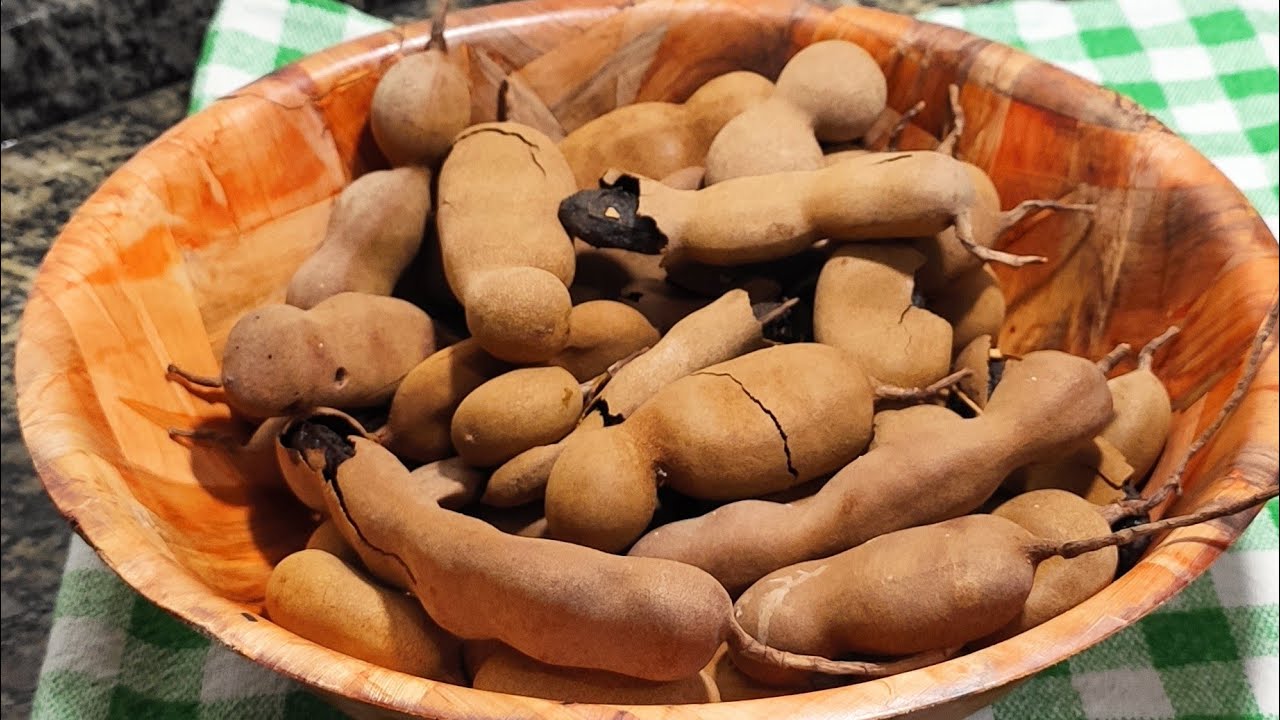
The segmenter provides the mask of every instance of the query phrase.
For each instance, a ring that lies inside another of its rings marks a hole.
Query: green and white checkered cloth
[[[1275,0],[1086,0],[1074,2],[1018,0],[973,8],[936,10],[925,17],[1013,45],[1132,96],[1212,159],[1246,193],[1276,234],[1278,212],[1278,14]],[[1277,506],[1274,500],[1210,571],[1159,611],[1100,645],[1033,678],[996,705],[974,715],[975,720],[1053,720],[1280,719],[1277,611],[1280,595]],[[73,538],[33,715],[36,719],[98,720],[104,718],[301,719],[343,717],[295,684],[254,665],[180,624],[123,585],[78,538]],[[289,61],[342,40],[383,28],[387,24],[329,0],[224,0],[210,27],[195,78],[191,110]]]

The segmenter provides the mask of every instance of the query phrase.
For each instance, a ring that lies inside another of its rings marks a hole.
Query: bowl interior
[[[302,60],[224,99],[167,132],[112,176],[67,224],[35,282],[18,343],[17,376],[22,431],[52,499],[107,563],[148,598],[257,661],[337,696],[401,713],[445,717],[612,717],[611,708],[550,703],[447,686],[370,666],[303,640],[259,617],[266,577],[276,561],[302,546],[314,522],[302,506],[267,480],[258,457],[171,441],[167,428],[234,428],[226,406],[165,380],[167,364],[215,375],[226,331],[247,308],[281,300],[291,273],[321,238],[334,197],[353,177],[384,164],[364,125],[376,79],[397,57],[423,47],[428,26],[422,23],[364,38]],[[1179,411],[1157,476],[1168,472],[1229,395],[1251,335],[1277,288],[1277,244],[1243,196],[1205,159],[1125,99],[1003,46],[903,17],[853,7],[830,11],[791,0],[652,0],[648,2],[542,0],[463,11],[450,18],[450,43],[473,83],[473,121],[495,119],[499,107],[555,137],[618,105],[645,100],[683,100],[704,81],[727,70],[751,69],[773,77],[793,52],[815,40],[845,37],[874,54],[889,78],[889,106],[899,111],[923,99],[928,104],[903,139],[905,149],[932,147],[948,122],[947,85],[957,83],[968,119],[959,154],[992,175],[1006,208],[1032,197],[1094,203],[1096,212],[1035,215],[1006,239],[1006,250],[1050,257],[1046,265],[999,271],[1010,307],[1000,345],[1008,352],[1051,347],[1097,357],[1121,341],[1140,344],[1175,322],[1184,328],[1155,364]],[[877,682],[797,696],[721,706],[628,709],[640,717],[774,717],[780,712],[886,718],[997,688],[1081,650],[1141,617],[1200,574],[1249,519],[1243,516],[1169,535],[1127,576],[1073,611],[1015,639],[941,665]],[[1276,476],[1276,354],[1272,352],[1245,402],[1193,465],[1176,511],[1190,510]]]

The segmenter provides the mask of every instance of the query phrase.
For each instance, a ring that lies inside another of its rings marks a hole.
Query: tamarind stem
[[[1068,542],[1055,546],[1047,544],[1037,544],[1028,555],[1037,562],[1053,556],[1058,556],[1069,559],[1107,547],[1126,544],[1138,538],[1169,530],[1198,524],[1222,517],[1236,514],[1274,498],[1280,493],[1280,485],[1271,485],[1239,499],[1207,508],[1197,512],[1143,524],[1101,536]]]
[[[1172,494],[1181,494],[1181,483],[1190,462],[1220,429],[1242,401],[1260,368],[1264,349],[1276,327],[1277,317],[1280,312],[1280,298],[1273,301],[1255,335],[1242,373],[1228,398],[1214,419],[1191,444],[1182,460],[1162,486],[1145,501],[1145,510],[1149,511],[1162,503]]]
[[[968,396],[962,389],[957,387],[952,389],[952,391],[956,397],[970,409],[976,415],[983,415],[983,409],[976,404],[973,399]]]
[[[786,669],[813,672],[829,675],[875,678],[885,677],[936,664],[956,655],[961,648],[957,647],[925,652],[889,661],[880,662],[864,661],[838,661],[820,656],[793,653],[776,649],[762,643],[741,627],[736,617],[731,613],[728,643],[733,650],[741,655],[765,664]]]
[[[1093,213],[1097,207],[1092,204],[1082,204],[1066,203],[1053,200],[1032,199],[1023,201],[1009,210],[1000,213],[996,234],[997,238],[1002,235],[1033,211],[1044,210],[1063,210]]]
[[[166,369],[166,375],[172,377],[176,377],[189,384],[197,386],[218,389],[224,387],[221,379],[211,376],[197,374],[186,371],[173,364],[169,364]]]
[[[939,144],[936,151],[955,158],[958,141],[965,128],[965,113],[959,101],[959,88],[955,83],[948,86],[948,95],[953,117],[953,124],[952,128]]]
[[[757,320],[762,326],[766,326],[779,319],[799,303],[800,298],[791,298],[770,309],[766,312],[758,316]]]
[[[446,16],[450,5],[450,0],[436,0],[436,6],[432,16],[432,24],[429,39],[426,46],[427,50],[437,49],[446,53],[448,49],[445,34]]]
[[[875,400],[925,400],[935,396],[972,374],[972,369],[965,368],[952,373],[924,388],[906,388],[898,386],[885,384],[879,385],[875,388]]]
[[[910,123],[926,106],[925,100],[920,100],[905,111],[891,129],[888,135],[888,139],[886,147],[886,151],[897,151],[899,142],[902,134]]]
[[[1178,325],[1174,325],[1168,328],[1162,334],[1151,340],[1141,349],[1138,359],[1138,368],[1146,370],[1151,370],[1154,354],[1171,339],[1180,333],[1181,329]]]
[[[1104,374],[1110,373],[1120,361],[1129,355],[1132,349],[1130,345],[1122,342],[1117,345],[1110,351],[1096,362],[1097,367]]]
[[[968,210],[964,210],[956,215],[954,222],[954,229],[957,240],[974,256],[986,262],[996,262],[1013,267],[1021,267],[1031,264],[1048,262],[1045,256],[1025,255],[1018,255],[985,247],[974,242],[971,218]]]
[[[648,351],[651,346],[645,346],[610,364],[604,372],[588,381],[580,383],[579,387],[583,395],[583,409],[579,416],[579,423],[589,413],[595,401],[604,389],[620,369]]]
[[[201,443],[221,445],[229,447],[234,447],[240,444],[233,436],[216,430],[208,429],[185,429],[172,427],[167,429],[168,435],[174,439],[181,437],[196,443]]]

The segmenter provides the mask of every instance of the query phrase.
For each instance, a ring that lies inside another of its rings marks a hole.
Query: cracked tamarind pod
[[[468,395],[487,381],[513,369],[513,364],[497,359],[483,350],[477,340],[468,338],[432,354],[411,370],[400,385],[392,399],[388,422],[372,436],[398,455],[419,462],[430,462],[453,455],[451,431],[452,418],[459,405]],[[638,312],[621,303],[610,301],[594,301],[574,307],[570,313],[569,333],[566,345],[547,364],[565,368],[580,381],[586,381],[602,373],[613,363],[640,349],[654,344],[658,333]]]
[[[552,468],[568,443],[592,430],[621,422],[646,400],[670,383],[704,368],[762,348],[766,345],[763,335],[763,326],[780,316],[775,310],[758,317],[746,291],[733,290],[676,323],[657,343],[619,369],[589,404],[578,426],[565,438],[554,444],[534,447],[512,458],[493,473],[481,499],[482,503],[499,507],[512,507],[542,499]]]
[[[618,425],[588,432],[566,446],[553,467],[545,490],[548,531],[554,537],[612,552],[624,549],[644,532],[654,514],[658,479],[674,490],[694,498],[720,500],[756,497],[807,482],[846,464],[865,448],[870,436],[874,390],[852,357],[832,346],[799,343],[768,348],[698,370],[662,388]]]
[[[575,189],[572,172],[554,143],[539,131],[517,123],[500,122],[475,125],[459,133],[439,175],[437,227],[446,279],[465,311],[468,330],[486,352],[506,362],[526,364],[547,361],[568,343],[571,302],[568,289],[575,275],[575,247],[555,217],[560,201]]]
[[[1041,538],[1011,520],[995,515],[972,515],[887,533],[839,554],[782,568],[756,581],[736,602],[729,640],[731,659],[742,671],[760,682],[785,686],[805,683],[812,674],[865,676],[866,662],[832,660],[850,655],[886,657],[917,666],[943,660],[968,643],[1001,630],[1023,611],[1035,587],[1038,566],[1055,557],[1071,559],[1131,542],[1135,539],[1244,511],[1278,494],[1273,485],[1197,512],[1112,533],[1106,531],[1081,539]]]
[[[220,379],[193,375],[170,365],[168,373],[196,386],[223,388],[229,406],[247,417],[270,418],[302,413],[317,407],[360,408],[377,406],[390,399],[407,373],[436,349],[435,329],[430,316],[409,302],[389,297],[346,292],[332,296],[307,310],[284,304],[266,306],[245,313],[230,330],[224,347]]]
[[[528,656],[548,664],[605,671],[653,681],[672,681],[699,673],[727,635],[731,602],[724,590],[710,575],[683,564],[660,560],[621,557],[562,542],[509,535],[476,518],[445,510],[415,491],[409,472],[388,450],[366,439],[337,438],[324,468],[327,507],[343,535],[367,563],[374,555],[396,565],[429,616],[444,630],[468,640],[496,639]]]
[[[437,0],[429,41],[424,50],[401,58],[391,65],[375,87],[370,106],[370,129],[377,145],[393,166],[417,165],[434,168],[449,150],[456,136],[469,124],[471,115],[470,83],[461,69],[450,61],[445,36],[445,19],[448,9],[448,0]]]
[[[971,419],[932,415],[898,440],[877,440],[877,447],[842,468],[814,496],[786,504],[747,500],[729,503],[705,515],[659,527],[641,538],[630,550],[631,555],[673,559],[706,569],[734,594],[770,572],[797,562],[834,555],[882,534],[972,512],[983,504],[1012,470],[1097,433],[1113,416],[1112,402],[1103,373],[1090,361],[1057,351],[1037,351],[1007,362],[1004,377],[981,416]]]
[[[306,310],[339,292],[359,292],[374,295],[391,295],[399,278],[418,253],[432,209],[430,171],[416,166],[370,172],[358,178],[342,190],[333,206],[322,243],[292,276],[286,292],[286,303]]]
[[[834,143],[853,141],[863,136],[885,109],[887,94],[885,77],[875,60],[858,45],[844,40],[828,40],[813,43],[797,52],[780,71],[774,93],[766,100],[750,108],[728,121],[715,137],[706,153],[706,183],[710,185],[734,178],[797,170],[813,170],[823,166],[821,142]]]
[[[928,311],[913,305],[914,273],[925,261],[924,255],[902,244],[866,243],[840,247],[823,266],[815,292],[813,328],[816,342],[841,348],[856,358],[873,383],[910,387],[925,386],[947,375],[951,365],[952,329],[948,322]]]
[[[971,253],[979,261],[994,261],[1016,266],[1045,261],[1043,257],[1014,255],[987,247],[994,240],[976,235],[972,218],[976,201],[972,175],[961,162],[935,151],[870,154],[817,170],[784,172],[731,179],[696,191],[676,190],[641,176],[623,174],[605,188],[577,192],[562,201],[557,216],[570,234],[598,247],[616,247],[650,254],[665,253],[664,262],[687,261],[730,266],[775,260],[797,254],[824,238],[837,242],[931,236],[954,226],[950,240],[961,253]]]
[[[989,266],[981,264],[945,283],[940,288],[935,287],[926,299],[925,308],[948,321],[952,327],[952,352],[959,352],[980,336],[987,335],[993,339],[998,338],[1004,323],[1007,307],[999,280]]]
[[[265,591],[266,616],[272,621],[295,634],[334,650],[391,670],[448,683],[463,684],[461,645],[458,639],[440,629],[412,598],[374,583],[342,560],[322,550],[307,549],[289,555],[271,571]]]
[[[617,169],[663,179],[690,167],[703,165],[712,140],[727,122],[747,109],[764,101],[773,93],[774,83],[757,73],[746,71],[733,71],[708,80],[683,103],[643,102],[625,105],[589,121],[566,136],[558,145],[573,169],[579,189],[593,188],[608,170]]]
[[[702,672],[668,682],[654,682],[603,671],[561,667],[540,662],[500,644],[480,660],[473,675],[472,688],[574,703],[601,703],[638,705],[684,704],[718,702],[719,698],[715,683]]]
[[[1056,457],[1048,457],[1017,470],[1006,483],[1007,487],[1023,492],[1046,488],[1059,488],[1082,496],[1099,506],[1127,499],[1126,489],[1131,483],[1145,477],[1158,458],[1167,438],[1172,421],[1171,401],[1163,383],[1152,371],[1154,354],[1179,332],[1179,327],[1173,326],[1147,344],[1139,353],[1138,368],[1108,380],[1116,415],[1096,437],[1082,442]],[[1112,362],[1113,354],[1102,361],[1104,368]]]

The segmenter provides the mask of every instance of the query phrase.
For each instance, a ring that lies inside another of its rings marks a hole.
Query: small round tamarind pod
[[[376,406],[391,398],[404,375],[435,350],[435,331],[431,318],[413,304],[395,298],[347,292],[331,296],[307,311],[287,304],[265,306],[245,313],[231,328],[223,350],[221,378],[208,378],[192,375],[171,365],[168,373],[194,385],[223,388],[229,406],[247,417],[266,418],[298,414],[317,407],[359,408]]]
[[[469,338],[434,353],[415,366],[403,379],[392,400],[387,423],[373,434],[374,438],[400,456],[419,462],[432,462],[452,455],[451,423],[455,410],[465,397],[485,382],[511,369],[511,365],[486,353],[475,339]]]
[[[983,643],[999,642],[1038,625],[1080,604],[1110,584],[1116,573],[1118,553],[1116,547],[1107,547],[1070,559],[1051,556],[1036,567],[1031,591],[1018,615],[1000,629],[984,638]],[[1048,541],[1061,542],[1105,535],[1111,532],[1111,527],[1092,503],[1072,493],[1055,489],[1045,489],[1022,494],[1005,502],[995,509],[991,514],[1013,521],[1035,536]]]
[[[567,135],[559,145],[574,173],[578,188],[585,189],[593,188],[607,171],[615,168],[648,176],[664,178],[685,168],[703,165],[709,145],[725,123],[745,110],[762,102],[773,93],[774,84],[762,75],[747,71],[733,71],[708,80],[683,103],[643,102],[622,106],[588,122]]]
[[[1017,618],[1035,589],[1038,567],[1051,558],[1074,559],[1161,532],[1235,514],[1275,497],[1279,489],[1273,485],[1194,513],[1113,532],[1103,527],[1100,534],[1065,541],[1036,536],[1015,522],[997,515],[972,515],[888,533],[837,555],[783,568],[760,579],[741,595],[735,606],[729,641],[731,657],[739,668],[760,682],[796,684],[796,674],[815,673],[870,677],[887,675],[893,665],[918,666],[943,659],[953,649],[998,631]],[[885,663],[832,661],[849,653],[899,659]]]
[[[517,507],[538,501],[544,497],[546,484],[550,476],[551,471],[569,439],[579,437],[586,428],[582,431],[575,430],[559,442],[531,448],[515,456],[500,466],[493,472],[481,498],[483,504],[499,508]],[[599,427],[603,425],[602,417],[597,413],[592,413],[582,420],[589,427]]]
[[[932,312],[948,321],[952,326],[952,347],[954,353],[959,351],[981,335],[989,335],[993,340],[998,337],[1003,326],[1006,313],[1006,302],[998,278],[986,264],[980,265],[957,276],[931,292],[925,306]]]
[[[622,551],[647,528],[655,510],[658,479],[679,493],[700,499],[723,500],[756,497],[804,483],[844,466],[864,449],[870,436],[874,396],[870,384],[855,360],[843,351],[827,345],[799,343],[768,348],[704,368],[663,387],[619,424],[589,432],[567,444],[553,467],[545,493],[548,526],[551,536],[608,551]]]
[[[641,279],[629,283],[620,290],[619,300],[641,314],[659,331],[665,333],[686,317],[710,304],[711,299],[695,294],[664,280]]]
[[[547,363],[566,369],[577,381],[584,382],[606,372],[612,364],[644,348],[654,346],[660,339],[659,333],[643,314],[624,303],[600,299],[573,306],[570,317],[568,343]]]
[[[335,523],[330,519],[326,519],[320,523],[308,538],[304,549],[322,551],[334,556],[351,567],[359,569],[364,567],[360,557],[343,538]]]
[[[436,625],[413,599],[393,590],[379,586],[333,555],[320,550],[306,549],[288,556],[274,568],[267,581],[265,603],[267,617],[278,625],[315,643],[384,668],[434,680],[456,684],[464,683],[459,641]]]
[[[559,441],[574,428],[582,412],[583,394],[575,377],[561,367],[518,368],[486,382],[467,395],[453,415],[451,426],[452,443],[461,458],[472,466],[485,468],[500,465],[526,449]]]
[[[295,272],[287,288],[286,303],[306,310],[339,292],[358,292],[373,295],[390,295],[403,271],[409,266],[420,248],[431,209],[431,172],[418,166],[370,172],[358,178],[340,192],[331,212],[324,238],[313,254]]]
[[[725,638],[731,603],[723,588],[710,576],[687,565],[661,560],[621,557],[551,540],[510,536],[480,520],[446,510],[414,493],[408,471],[386,448],[355,436],[346,440],[346,457],[326,473],[326,504],[344,536],[365,559],[374,552],[399,563],[422,607],[444,630],[468,639],[497,639],[533,658],[549,664],[606,671],[654,681],[675,680],[698,673]]]
[[[607,703],[633,705],[682,704],[716,702],[719,698],[714,682],[700,672],[672,681],[654,682],[603,671],[561,667],[539,662],[506,646],[498,646],[480,663],[473,677],[472,688],[573,703]]]
[[[425,50],[399,58],[380,78],[372,96],[369,114],[370,129],[378,146],[393,166],[417,165],[434,168],[448,151],[455,137],[471,122],[470,83],[463,71],[450,61],[444,34],[448,0],[438,0],[437,10],[433,18],[431,34]]]
[[[1171,401],[1164,384],[1153,371],[1153,355],[1180,331],[1175,325],[1147,344],[1139,353],[1137,369],[1108,380],[1116,410],[1116,417],[1103,430],[1101,435],[1119,450],[1132,468],[1136,477],[1144,477],[1155,464],[1168,436],[1172,418]]]
[[[924,387],[948,374],[951,365],[952,327],[948,322],[927,310],[913,305],[914,273],[926,260],[921,253],[901,244],[866,243],[847,245],[838,249],[823,266],[815,292],[813,324],[815,341],[844,349],[857,360],[875,385],[889,384],[905,387]]]
[[[874,414],[872,437],[867,450],[873,450],[883,444],[907,441],[918,428],[937,422],[947,424],[955,420],[956,414],[947,408],[939,405],[926,403],[905,407],[879,410]]]
[[[794,563],[837,554],[882,534],[972,512],[985,502],[1013,470],[1095,434],[1111,419],[1113,409],[1104,374],[1090,361],[1057,351],[1036,351],[1007,362],[1004,378],[993,393],[984,413],[972,419],[934,415],[899,441],[880,439],[876,447],[840,469],[814,496],[786,504],[746,500],[729,503],[700,517],[665,525],[645,535],[629,550],[631,555],[668,558],[706,569],[734,594],[766,574]]]
[[[824,237],[839,242],[931,236],[955,226],[954,241],[980,261],[995,261],[1016,266],[1045,261],[1043,257],[1014,255],[987,247],[977,240],[972,219],[976,199],[973,177],[962,162],[934,151],[871,154],[814,170],[784,172],[731,179],[694,191],[676,190],[642,176],[621,174],[612,185],[567,196],[560,204],[558,219],[572,235],[598,247],[615,247],[652,254],[665,253],[664,262],[687,261],[730,266],[775,260],[802,252]]]
[[[660,182],[675,189],[696,190],[702,186],[705,175],[705,168],[699,165],[679,169],[664,176],[660,177]]]
[[[274,434],[273,441],[274,453],[280,472],[291,492],[307,507],[318,512],[324,512],[323,481],[319,469],[324,463],[326,446],[323,435],[325,430],[342,436],[357,435],[365,436],[366,432],[360,423],[345,413],[329,408],[319,408],[309,413],[285,418]]]
[[[512,364],[495,358],[483,350],[475,339],[468,338],[432,354],[412,369],[404,379],[392,400],[387,423],[374,434],[374,438],[401,456],[417,462],[431,462],[454,454],[451,433],[452,418],[462,400],[487,381],[513,369]],[[547,364],[563,367],[583,383],[602,373],[604,368],[641,348],[652,345],[656,332],[632,310],[619,302],[586,302],[571,311],[568,344]]]
[[[410,474],[415,485],[425,498],[433,499],[441,508],[452,510],[460,510],[469,505],[478,497],[486,479],[485,474],[468,465],[462,458],[455,457],[428,463],[414,469]]]
[[[470,516],[478,518],[507,534],[523,537],[547,538],[545,513],[540,503],[531,502],[520,506],[502,508],[484,505],[480,505],[467,512]]]
[[[822,167],[823,157],[819,142],[847,142],[862,137],[886,108],[887,88],[883,73],[873,58],[858,45],[844,40],[828,40],[814,43],[797,52],[781,70],[772,97],[729,120],[715,137],[706,154],[706,183],[710,185],[734,178],[796,170],[812,170]]]
[[[575,274],[575,253],[572,242],[555,217],[560,201],[575,189],[572,172],[554,143],[539,131],[515,122],[475,124],[459,134],[441,169],[438,188],[437,230],[445,271],[450,287],[465,309],[468,329],[488,354],[513,363],[539,363],[555,355],[568,341],[571,304],[568,288]]]

